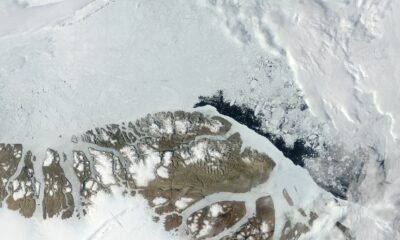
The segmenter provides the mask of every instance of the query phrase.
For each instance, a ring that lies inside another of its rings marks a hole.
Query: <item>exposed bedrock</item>
[[[273,198],[268,195],[250,200],[255,207],[254,214],[250,212],[245,201],[227,199],[205,205],[200,208],[196,205],[218,193],[245,194],[261,184],[267,183],[277,163],[267,155],[245,145],[239,132],[232,131],[232,123],[221,117],[211,116],[198,112],[175,111],[150,114],[133,122],[114,124],[89,130],[81,135],[73,137],[73,148],[65,153],[50,149],[45,152],[44,159],[37,161],[35,156],[28,149],[24,153],[21,145],[0,145],[0,160],[1,196],[8,208],[19,212],[26,217],[32,217],[37,210],[45,218],[60,217],[58,218],[80,217],[88,213],[95,197],[100,191],[111,195],[119,188],[124,195],[142,194],[154,212],[153,218],[169,231],[187,235],[193,239],[203,239],[214,237],[225,239],[270,239],[277,233],[283,240],[299,236],[309,230],[312,222],[303,225],[291,219],[286,220],[283,233],[275,231],[275,212]],[[287,191],[282,189],[282,193],[291,208],[295,206]],[[41,169],[41,174],[34,170]],[[34,168],[38,163],[42,166]]]

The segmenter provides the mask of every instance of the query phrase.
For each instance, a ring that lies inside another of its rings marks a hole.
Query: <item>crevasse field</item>
[[[227,192],[213,193],[181,212],[184,216],[209,204],[226,199],[245,202],[248,207],[259,197],[268,193],[275,202],[275,231],[271,239],[400,239],[400,61],[400,2],[392,0],[234,0],[230,1],[208,0],[191,1],[131,0],[0,0],[0,143],[19,143],[37,157],[33,167],[39,174],[47,163],[46,150],[51,149],[67,154],[71,161],[71,152],[77,148],[71,138],[99,126],[133,120],[161,111],[198,111],[204,114],[223,117],[232,123],[232,131],[239,132],[244,144],[270,156],[276,165],[268,180],[247,192],[234,195]],[[7,208],[5,199],[0,210],[0,239],[116,239],[193,239],[182,231],[171,232],[164,229],[162,223],[153,221],[154,211],[142,195],[123,196],[122,190],[113,189],[112,194],[100,192],[92,198],[88,213],[83,217],[43,219],[40,211],[28,219]],[[318,212],[318,216],[307,232],[296,238],[284,238],[279,234],[284,227],[286,217],[294,222],[302,220],[301,214],[290,211],[281,192],[283,188],[290,191],[295,207]],[[74,189],[76,180],[66,160],[61,164]],[[245,218],[255,215],[254,206],[249,208]],[[110,169],[106,167],[99,174],[105,176]],[[221,239],[223,233],[206,239]],[[250,114],[257,125],[249,124]],[[238,228],[245,222],[238,222],[233,228]],[[347,230],[337,228],[338,222]],[[38,202],[44,197],[42,189]],[[17,173],[24,167],[18,164]],[[76,193],[75,204],[80,203]]]

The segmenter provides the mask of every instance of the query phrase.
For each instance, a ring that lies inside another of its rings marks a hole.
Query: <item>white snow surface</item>
[[[368,146],[385,159],[385,172],[383,177],[375,162],[366,163],[364,181],[358,189],[360,196],[349,210],[352,214],[345,222],[354,229],[357,239],[399,239],[399,208],[400,180],[399,176],[400,96],[399,80],[400,42],[399,32],[400,2],[391,0],[323,1],[282,0],[278,1],[185,1],[167,2],[163,1],[105,0],[0,0],[0,142],[20,142],[35,152],[54,147],[59,147],[70,140],[69,136],[107,123],[133,119],[151,112],[169,109],[189,109],[200,95],[212,94],[220,88],[232,95],[245,91],[267,91],[257,88],[257,80],[248,78],[256,68],[256,60],[262,57],[278,59],[289,67],[291,73],[279,72],[283,76],[290,75],[301,90],[312,114],[336,130],[349,147],[356,143]],[[25,220],[3,208],[0,219],[7,219],[7,224],[0,224],[2,234],[13,234],[8,238],[25,238],[50,239],[61,231],[68,240],[92,230],[112,208],[99,209],[104,215],[92,216],[91,224],[82,224],[68,219],[72,224],[61,224],[57,219],[43,222],[36,219]],[[120,216],[128,222],[138,219],[138,228],[125,228],[130,233],[149,234],[144,226],[159,229],[143,211],[139,200],[125,203],[136,209]],[[89,239],[105,239],[114,236],[118,223],[110,219],[101,232]],[[276,111],[271,116],[271,124],[280,125],[276,119],[285,117],[284,112]],[[322,218],[310,234],[317,234],[324,226]],[[142,178],[144,184],[155,175],[149,172]],[[308,119],[300,119],[300,126],[312,126]],[[330,134],[329,129],[324,126],[321,132]],[[185,124],[180,124],[179,131],[185,131]],[[160,230],[159,240],[166,235]],[[152,238],[157,237],[158,230],[153,232]],[[254,95],[261,100],[263,95]]]
[[[179,199],[175,202],[175,206],[179,209],[183,209],[187,207],[193,200],[192,198],[183,197]]]
[[[20,187],[22,188],[12,194],[13,199],[16,200],[23,198],[25,195],[25,186],[23,185]]]
[[[66,0],[16,0],[14,1],[21,5],[25,7],[36,7],[46,5],[58,3]]]
[[[150,181],[154,180],[156,176],[155,171],[156,166],[161,162],[160,154],[146,145],[142,145],[141,150],[145,156],[143,160],[135,161],[133,159],[129,159],[131,164],[129,167],[129,172],[137,185],[143,187],[147,186]],[[168,172],[162,171],[156,173],[159,173],[160,177],[168,177]]]
[[[154,205],[158,205],[163,204],[168,201],[166,198],[161,197],[157,197],[155,198],[154,198],[152,202]]]
[[[293,72],[294,79],[303,93],[312,113],[322,121],[328,122],[348,146],[364,145],[373,150],[380,160],[384,159],[384,175],[377,162],[367,162],[364,168],[366,176],[358,190],[360,195],[356,201],[360,204],[359,208],[353,210],[352,218],[346,222],[353,227],[356,239],[400,239],[399,226],[400,212],[398,211],[399,205],[400,164],[398,164],[399,152],[400,121],[399,100],[400,95],[398,67],[400,38],[398,32],[400,5],[399,1],[384,0],[380,1],[371,0],[349,1],[345,0],[333,1],[318,0],[314,1],[255,1],[205,1],[205,6],[214,11],[220,20],[221,27],[231,37],[243,45],[256,44],[266,52],[284,58]],[[307,124],[308,119],[301,119],[299,125]],[[329,132],[325,125],[323,131]]]
[[[211,204],[210,211],[212,217],[217,217],[221,214],[224,213],[222,206],[219,204],[213,204],[212,206]]]
[[[51,165],[52,164],[54,160],[54,156],[52,152],[48,150],[47,149],[45,156],[45,158],[43,162],[43,166],[47,167]]]
[[[157,175],[163,178],[168,178],[169,174],[168,171],[169,170],[165,167],[162,166],[158,168],[157,171]]]
[[[115,189],[113,189],[114,195],[100,193],[93,198],[93,204],[89,209],[87,216],[82,219],[73,218],[67,220],[63,220],[55,218],[46,220],[35,218],[27,219],[6,208],[0,208],[0,219],[7,219],[7,221],[1,221],[0,230],[2,234],[2,238],[11,239],[35,239],[48,240],[59,239],[63,240],[78,239],[88,239],[92,240],[115,239],[115,235],[120,239],[132,239],[133,236],[138,239],[154,239],[158,240],[171,239],[181,239],[177,237],[165,232],[162,225],[152,221],[152,212],[148,206],[146,200],[139,196],[133,197],[122,197],[122,193]]]
[[[102,152],[91,148],[90,147],[89,152],[93,157],[95,161],[94,165],[94,169],[95,169],[97,174],[101,179],[102,182],[106,185],[114,184],[115,183],[115,179],[113,174],[113,170],[112,161],[113,161],[112,156],[111,157],[108,153]]]
[[[206,141],[201,141],[197,142],[193,145],[190,147],[190,151],[191,155],[189,159],[185,160],[185,163],[189,165],[192,164],[199,163],[197,162],[205,161],[208,145]]]
[[[203,221],[203,225],[197,236],[199,238],[203,237],[208,234],[209,234],[209,233],[212,229],[212,227],[209,221],[208,220],[204,220],[206,221]]]

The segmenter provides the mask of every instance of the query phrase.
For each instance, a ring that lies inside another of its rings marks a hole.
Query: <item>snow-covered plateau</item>
[[[118,235],[120,239],[181,239],[190,238],[239,239],[252,235],[267,239],[400,239],[400,82],[397,64],[400,60],[400,2],[392,0],[230,0],[169,1],[111,0],[1,0],[0,5],[0,204],[0,235],[2,239],[111,239]],[[128,122],[137,123],[132,129]]]

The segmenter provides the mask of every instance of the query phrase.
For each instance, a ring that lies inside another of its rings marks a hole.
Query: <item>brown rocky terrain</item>
[[[9,182],[10,177],[14,175],[16,173],[18,165],[21,160],[22,156],[22,145],[20,144],[11,145],[9,144],[0,144],[0,200],[1,203],[7,195],[7,191],[6,187]]]
[[[247,222],[239,228],[239,230],[235,232],[232,236],[226,236],[221,239],[224,240],[245,239],[266,240],[272,239],[274,233],[275,225],[275,212],[273,202],[271,196],[265,196],[267,197],[262,197],[256,200],[256,216],[249,218]]]
[[[181,111],[156,113],[132,122],[117,124],[112,124],[90,130],[77,137],[73,137],[74,148],[71,152],[64,154],[48,149],[42,167],[43,176],[39,176],[34,170],[35,158],[31,152],[27,151],[22,163],[22,145],[10,145],[0,144],[0,200],[5,200],[9,209],[19,211],[24,217],[31,217],[41,203],[43,218],[61,217],[62,219],[72,217],[78,207],[85,214],[90,211],[91,199],[101,192],[112,194],[116,188],[122,189],[124,194],[142,194],[154,211],[153,219],[163,225],[167,231],[176,231],[187,235],[191,239],[206,239],[214,237],[225,239],[271,239],[277,233],[281,239],[296,239],[308,230],[317,216],[313,211],[306,214],[304,210],[298,209],[309,221],[305,223],[292,222],[288,217],[281,233],[275,232],[275,210],[272,196],[264,196],[254,200],[255,214],[250,216],[245,201],[229,200],[219,201],[193,210],[188,209],[216,193],[242,194],[267,181],[276,164],[269,156],[244,145],[240,133],[232,131],[230,122],[220,117],[210,117],[198,112],[189,113]],[[71,165],[68,171],[74,173],[79,184],[73,185],[67,177],[65,166]],[[286,189],[282,189],[283,197],[291,208],[295,205]],[[43,186],[43,197],[40,196],[40,186]],[[21,169],[17,174],[18,165],[22,164]],[[78,202],[81,206],[75,206]]]
[[[44,182],[43,213],[44,218],[51,217],[59,215],[63,218],[68,218],[72,216],[74,209],[74,200],[72,194],[72,186],[68,179],[65,176],[63,168],[60,165],[60,157],[58,153],[52,150],[48,150],[45,162],[42,168],[44,177]]]
[[[190,233],[194,238],[199,239],[205,239],[216,236],[225,230],[231,227],[241,219],[243,218],[246,212],[245,204],[244,202],[230,201],[225,201],[221,202],[218,202],[211,205],[203,208],[191,214],[187,220],[187,225]]]
[[[23,216],[27,217],[31,217],[36,209],[37,200],[39,195],[40,186],[38,182],[34,176],[34,171],[31,152],[28,152],[25,156],[24,165],[20,172],[18,176],[8,187],[8,192],[10,193],[6,200],[7,205],[10,209],[14,210],[18,210]]]

